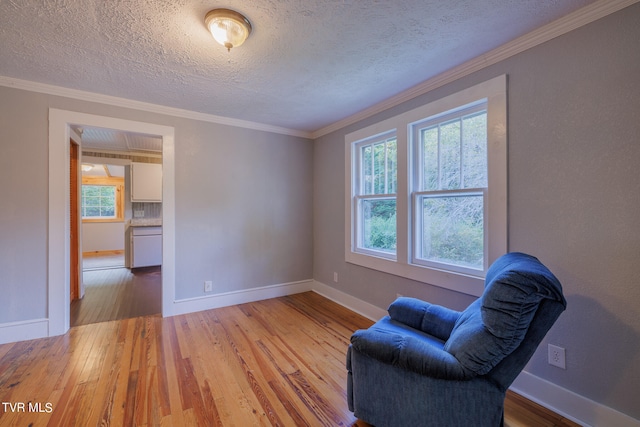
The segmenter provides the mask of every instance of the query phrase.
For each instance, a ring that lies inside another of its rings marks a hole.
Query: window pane
[[[396,200],[384,200],[362,200],[360,203],[360,210],[362,247],[366,249],[377,250],[395,254],[396,246]]]
[[[396,139],[392,139],[387,141],[387,147],[386,145],[387,155],[387,194],[395,194],[397,190],[397,143]]]
[[[88,207],[84,210],[86,218],[87,217],[99,217],[100,215],[100,208],[98,207]]]
[[[459,119],[440,125],[440,162],[441,172],[440,189],[460,189],[460,158],[461,136],[461,123]]]
[[[85,196],[83,205],[86,206],[100,206],[100,197],[86,197]]]
[[[422,197],[422,233],[421,258],[430,261],[446,263],[471,268],[482,269],[484,256],[483,251],[484,242],[483,211],[483,196],[478,195],[427,197]]]
[[[366,146],[361,149],[362,158],[361,162],[362,176],[362,194],[368,195],[373,193],[373,186],[372,151],[372,146]]]
[[[463,173],[463,188],[480,188],[487,187],[487,132],[486,111],[485,111],[463,118],[463,159],[462,163]]]
[[[100,216],[105,217],[111,217],[115,216],[115,211],[113,206],[109,207],[105,207],[103,206],[100,211]]]
[[[435,126],[421,131],[422,154],[423,170],[423,181],[422,185],[424,190],[435,190],[439,189],[438,151],[438,127]]]
[[[386,194],[385,188],[386,178],[385,171],[386,173],[386,150],[385,143],[378,143],[373,146],[374,154],[374,185],[373,194]]]
[[[111,218],[115,217],[115,212],[116,198],[115,200],[116,187],[112,185],[82,185],[82,198],[81,205],[83,217],[88,218]]]
[[[361,172],[360,181],[360,195],[383,194],[395,194],[397,190],[397,143],[395,138],[390,139],[378,142],[361,147],[360,152],[360,168]]]
[[[100,188],[99,186],[87,185],[83,185],[82,188],[82,193],[83,197],[96,197],[100,196]]]

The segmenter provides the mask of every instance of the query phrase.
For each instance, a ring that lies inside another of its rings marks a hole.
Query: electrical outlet
[[[333,274],[333,281],[337,283],[338,281],[338,274],[339,273],[335,272]]]
[[[204,292],[212,292],[213,288],[212,290],[213,286],[212,281],[205,281],[204,284]]]
[[[548,364],[564,369],[566,369],[565,356],[565,349],[561,347],[550,344],[548,344]]]
[[[135,210],[134,213],[134,217],[137,218],[141,218],[145,216],[145,211],[143,210]]]

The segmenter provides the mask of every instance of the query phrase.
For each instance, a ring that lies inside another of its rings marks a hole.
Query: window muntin
[[[487,158],[487,118],[486,101],[483,100],[418,122],[411,125],[415,166],[413,201],[415,229],[413,234],[414,248],[412,261],[417,264],[448,269],[464,273],[479,274],[486,268],[486,231],[485,210],[488,181]]]
[[[396,212],[397,170],[397,139],[395,133],[388,133],[378,137],[354,143],[356,157],[357,171],[357,181],[354,199],[356,218],[355,235],[355,251],[386,257],[395,257],[397,241]]]
[[[82,198],[81,207],[83,219],[111,219],[116,218],[116,185],[82,185]]]

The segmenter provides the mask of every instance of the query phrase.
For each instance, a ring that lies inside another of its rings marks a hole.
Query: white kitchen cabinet
[[[131,165],[131,202],[162,202],[162,165],[151,163],[139,163],[133,162]]]
[[[148,227],[132,227],[131,238],[131,252],[132,256],[131,263],[131,268],[154,266],[162,265],[162,227],[150,226]]]

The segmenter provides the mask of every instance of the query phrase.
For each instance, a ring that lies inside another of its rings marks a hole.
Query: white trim
[[[445,85],[539,45],[618,11],[634,4],[640,0],[599,0],[563,17],[513,40],[503,45],[429,79],[409,89],[375,105],[311,133],[310,138],[316,139],[396,106]]]
[[[4,86],[18,89],[81,100],[160,114],[231,126],[268,132],[305,138],[311,138],[311,133],[303,131],[265,124],[219,116],[171,107],[90,92],[13,78],[0,75],[0,86]]]
[[[347,308],[352,311],[361,315],[373,321],[376,321],[388,314],[387,311],[341,291],[337,289],[315,280],[313,282],[312,290],[320,295],[337,303]]]
[[[69,260],[69,196],[68,192],[69,172],[69,152],[70,124],[92,126],[161,136],[163,140],[163,263],[162,286],[162,316],[171,316],[173,312],[173,304],[175,292],[175,189],[174,128],[167,126],[50,108],[49,113],[49,210],[48,233],[48,313],[49,327],[45,336],[63,335],[70,327],[70,304],[69,285],[70,281]]]
[[[184,299],[174,301],[173,306],[173,315],[178,315],[185,314],[234,305],[263,300],[310,291],[311,291],[314,283],[311,279],[300,281],[273,285],[249,289]]]
[[[46,337],[48,334],[48,319],[34,319],[30,320],[0,324],[0,344],[22,341]]]
[[[530,400],[535,402],[581,425],[588,426],[631,427],[640,427],[640,421],[618,411],[570,391],[550,382],[523,371],[516,379],[510,388],[514,391]]]

